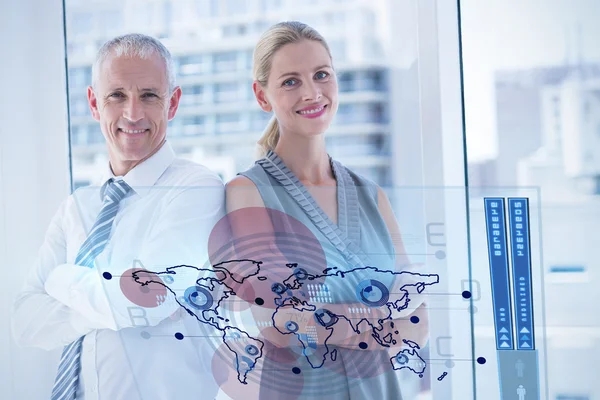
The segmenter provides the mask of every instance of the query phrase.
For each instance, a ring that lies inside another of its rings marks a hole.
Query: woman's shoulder
[[[259,184],[264,183],[264,181],[268,179],[266,174],[262,166],[261,166],[257,160],[252,166],[245,170],[238,173],[236,177],[231,180],[230,183],[235,181],[234,185],[244,184],[248,185],[251,181],[255,184]]]

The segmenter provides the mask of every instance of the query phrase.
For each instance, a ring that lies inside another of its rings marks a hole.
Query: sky
[[[494,71],[508,69],[525,69],[541,66],[564,65],[568,47],[571,49],[571,60],[575,61],[575,47],[579,35],[584,60],[600,63],[600,0],[461,0],[463,64],[467,143],[469,161],[477,161],[494,157],[497,151],[495,125],[494,98]],[[581,35],[577,34],[580,25]]]

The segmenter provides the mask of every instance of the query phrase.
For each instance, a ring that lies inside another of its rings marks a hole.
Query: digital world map
[[[184,265],[169,267],[162,271],[137,270],[131,274],[137,284],[144,286],[155,284],[163,286],[189,315],[219,331],[223,343],[231,353],[231,360],[237,371],[237,380],[245,385],[249,376],[263,358],[265,345],[264,339],[254,337],[224,315],[222,307],[225,302],[234,298],[248,286],[268,285],[271,289],[268,296],[254,298],[254,304],[272,309],[271,318],[272,325],[280,335],[294,336],[303,349],[302,354],[313,369],[321,368],[326,362],[336,362],[338,349],[330,344],[330,339],[338,328],[358,335],[369,330],[376,345],[382,348],[399,347],[399,351],[389,359],[389,368],[396,370],[406,369],[422,377],[427,365],[418,352],[420,348],[416,342],[404,338],[398,339],[393,336],[402,334],[398,330],[382,335],[386,323],[393,328],[400,312],[407,309],[411,301],[411,292],[420,294],[429,286],[439,283],[439,275],[408,272],[393,272],[369,266],[340,271],[337,267],[324,269],[320,274],[311,273],[294,263],[286,264],[288,274],[283,280],[273,281],[261,269],[262,262],[249,259],[220,262],[210,269]],[[321,301],[328,296],[328,287],[337,280],[347,280],[358,276],[359,283],[356,287],[356,300],[366,309],[376,309],[380,312],[376,318],[355,318]],[[190,277],[190,273],[201,277],[183,291],[175,288],[178,276]],[[391,281],[401,282],[392,294],[384,282]],[[307,330],[300,321],[314,320],[313,329]],[[369,344],[361,341],[357,347],[366,350]],[[290,374],[300,374],[299,368],[292,368]]]

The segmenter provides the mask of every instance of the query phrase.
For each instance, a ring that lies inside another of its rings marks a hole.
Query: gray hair
[[[174,90],[176,83],[174,62],[170,53],[166,47],[158,40],[152,37],[146,35],[134,33],[119,36],[108,41],[101,46],[97,53],[95,61],[92,67],[92,87],[96,86],[99,72],[103,62],[112,54],[117,57],[123,56],[136,57],[143,59],[147,59],[154,54],[159,54],[165,63],[170,94]]]

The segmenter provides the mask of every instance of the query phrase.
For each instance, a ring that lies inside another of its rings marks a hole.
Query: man
[[[108,147],[109,167],[98,187],[80,189],[65,200],[52,220],[34,267],[14,304],[13,333],[18,344],[49,349],[64,348],[50,399],[145,399],[192,398],[213,399],[217,391],[210,369],[211,359],[202,324],[181,310],[173,295],[193,286],[197,276],[178,276],[169,280],[147,273],[135,277],[134,268],[156,270],[182,264],[206,267],[208,237],[214,225],[223,214],[224,194],[222,181],[205,167],[175,157],[166,137],[167,123],[175,116],[182,91],[176,86],[171,55],[159,41],[145,35],[129,34],[110,40],[100,49],[92,69],[92,86],[88,88],[88,102],[94,119],[99,122]]]

